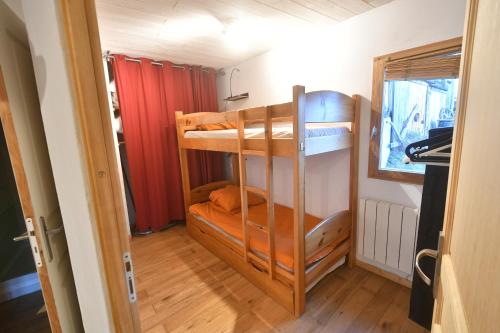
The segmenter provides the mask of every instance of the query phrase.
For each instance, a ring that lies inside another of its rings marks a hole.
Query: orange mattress
[[[210,201],[190,206],[190,211],[196,218],[217,229],[221,229],[225,233],[242,245],[242,222],[241,211],[235,214],[231,214],[223,210]],[[281,205],[275,204],[275,239],[276,259],[278,264],[289,271],[293,271],[293,209]],[[251,226],[248,226],[250,245],[252,252],[264,259],[268,257],[268,245],[267,234],[261,230]],[[250,221],[266,226],[267,224],[267,208],[265,203],[253,206],[250,206],[248,213]],[[332,249],[327,246],[316,253],[311,258],[306,258],[306,265],[312,264],[330,253]],[[321,222],[321,219],[307,214],[305,216],[305,230],[306,234],[317,225]]]

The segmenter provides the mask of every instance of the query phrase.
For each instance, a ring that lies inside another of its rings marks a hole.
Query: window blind
[[[448,50],[444,53],[438,53],[426,54],[390,61],[390,60],[385,63],[385,80],[402,80],[423,79],[456,78],[459,76],[460,59],[461,54],[460,49],[455,49],[453,50]]]

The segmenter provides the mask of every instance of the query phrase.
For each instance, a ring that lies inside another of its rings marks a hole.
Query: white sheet
[[[305,130],[305,138],[327,136],[333,136],[346,134],[350,132],[350,123],[307,123]],[[185,134],[185,138],[226,139],[237,139],[238,135],[237,129],[227,129],[225,130],[199,131],[187,131]],[[273,123],[273,138],[293,138],[293,124],[290,122],[280,122],[278,123]],[[248,138],[264,139],[264,128],[261,124],[260,126],[245,128],[245,138],[250,139]]]

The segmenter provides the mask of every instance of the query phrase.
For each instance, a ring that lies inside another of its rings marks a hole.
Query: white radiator
[[[360,199],[358,210],[357,251],[357,257],[358,259],[410,280],[412,278],[419,217],[419,213],[418,209],[406,207],[399,205],[381,201]]]

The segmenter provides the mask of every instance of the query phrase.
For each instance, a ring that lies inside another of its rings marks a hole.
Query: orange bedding
[[[275,239],[276,261],[290,271],[293,271],[293,209],[281,205],[275,204]],[[196,217],[200,217],[211,224],[224,230],[226,233],[242,242],[242,222],[241,211],[235,214],[231,214],[221,209],[210,201],[190,206],[190,212]],[[256,254],[264,254],[267,259],[268,252],[268,242],[267,233],[249,225],[247,229],[249,233],[250,247]],[[263,225],[267,225],[267,208],[265,203],[249,207],[248,212],[248,219],[253,222]],[[332,249],[327,246],[316,253],[311,257],[306,259],[307,266],[319,260],[331,252]],[[306,234],[318,224],[321,222],[321,219],[307,214],[305,216],[305,230]]]

